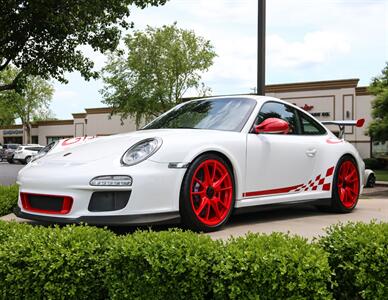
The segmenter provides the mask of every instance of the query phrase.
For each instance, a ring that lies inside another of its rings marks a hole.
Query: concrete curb
[[[388,181],[376,181],[376,186],[387,186],[388,188]]]

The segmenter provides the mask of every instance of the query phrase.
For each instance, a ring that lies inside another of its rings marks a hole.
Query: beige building
[[[371,120],[371,103],[373,96],[368,92],[366,87],[358,87],[358,79],[347,79],[339,80],[312,82],[270,85],[266,85],[266,95],[283,99],[304,108],[320,120],[340,120],[366,118],[366,125],[362,128],[348,128],[346,132],[346,138],[355,145],[364,158],[372,157],[372,144],[370,138],[365,134],[367,126]],[[67,120],[42,121],[33,125],[32,132],[32,142],[45,145],[58,139],[79,136],[101,136],[133,131],[137,128],[131,118],[127,119],[122,123],[119,116],[111,116],[112,109],[108,108],[91,108],[82,113],[73,113],[73,119]],[[23,129],[21,125],[13,125],[6,128],[0,126],[0,143],[23,143]],[[339,129],[333,126],[333,132]]]

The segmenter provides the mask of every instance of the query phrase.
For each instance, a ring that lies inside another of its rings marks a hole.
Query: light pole
[[[258,40],[257,63],[257,95],[265,95],[265,54],[266,44],[265,46],[266,38],[265,36],[266,32],[266,0],[258,0]]]

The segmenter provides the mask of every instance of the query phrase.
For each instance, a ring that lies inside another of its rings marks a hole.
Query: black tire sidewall
[[[374,174],[370,174],[368,177],[367,182],[367,186],[370,187],[374,187],[375,185],[375,183],[376,179]]]
[[[352,211],[357,205],[359,198],[360,190],[361,186],[359,169],[356,160],[352,157],[348,155],[345,155],[338,161],[334,175],[333,181],[332,196],[331,205],[333,209],[334,210],[338,212],[344,213],[348,213]],[[352,207],[349,208],[345,207],[340,199],[338,191],[338,179],[339,171],[342,165],[345,161],[349,161],[351,162],[355,165],[359,183],[358,190],[358,196],[355,203]]]
[[[184,177],[181,188],[180,199],[180,212],[183,223],[191,229],[196,231],[209,232],[219,230],[228,220],[234,209],[236,192],[234,175],[232,170],[229,164],[221,157],[215,154],[210,153],[208,154],[204,154],[196,158],[190,165]],[[191,182],[193,176],[198,167],[202,163],[207,160],[216,160],[223,164],[231,177],[232,181],[233,190],[232,201],[230,210],[225,218],[222,222],[217,225],[213,226],[209,226],[203,223],[199,220],[192,209],[190,196]]]

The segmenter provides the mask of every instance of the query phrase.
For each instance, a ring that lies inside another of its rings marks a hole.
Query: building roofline
[[[85,110],[87,114],[100,114],[107,113],[111,114],[113,112],[113,108],[109,107],[102,107],[98,108],[86,108]]]
[[[38,121],[36,124],[39,126],[47,126],[64,125],[72,125],[74,124],[74,120],[72,119],[68,119],[70,120],[52,120]]]
[[[368,90],[368,86],[364,86],[360,87],[356,87],[356,95],[359,96],[370,95],[374,95]]]
[[[24,127],[20,124],[15,124],[17,125],[0,126],[1,131],[2,130],[15,129],[21,129]]]
[[[85,118],[86,118],[87,114],[88,113],[73,113],[72,115],[74,119]]]
[[[360,79],[355,78],[353,79],[330,80],[324,81],[320,81],[304,82],[294,83],[276,84],[266,85],[265,89],[266,93],[276,92],[274,93],[287,92],[307,91],[318,90],[338,89],[345,88],[356,88]]]

